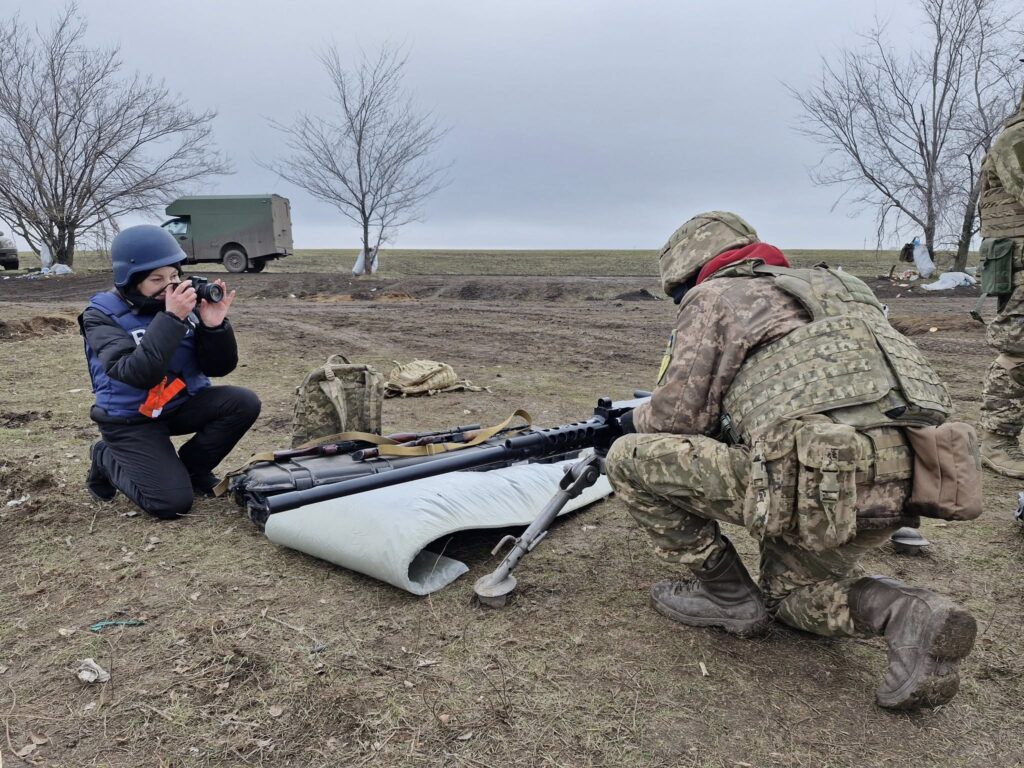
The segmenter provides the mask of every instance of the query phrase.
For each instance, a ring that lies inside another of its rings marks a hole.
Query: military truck
[[[6,270],[17,270],[19,267],[19,256],[14,241],[8,237],[2,232],[0,232],[0,265]]]
[[[270,260],[292,255],[293,249],[289,200],[281,196],[269,195],[194,196],[179,198],[166,207],[165,213],[173,218],[160,225],[177,238],[189,263],[208,262],[221,262],[229,272],[261,272]]]

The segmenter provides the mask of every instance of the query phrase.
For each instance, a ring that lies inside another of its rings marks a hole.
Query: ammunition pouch
[[[982,241],[979,254],[981,263],[980,281],[981,293],[971,316],[982,322],[980,311],[983,301],[989,296],[997,297],[997,309],[1001,312],[1014,288],[1014,240],[1007,238],[993,239],[987,238]]]
[[[834,423],[821,415],[779,421],[755,435],[751,451],[752,466],[743,509],[745,526],[757,539],[782,538],[792,545],[816,552],[834,549],[852,540],[860,528],[888,527],[901,518],[902,510],[894,507],[889,517],[858,520],[858,484],[909,480],[911,473],[910,451],[899,429],[885,428],[863,432],[849,425]],[[866,514],[876,515],[879,510],[865,510]]]

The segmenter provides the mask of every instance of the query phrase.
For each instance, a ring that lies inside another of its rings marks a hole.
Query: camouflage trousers
[[[989,367],[984,384],[980,423],[983,429],[1006,435],[1020,435],[1024,427],[1024,262],[1024,239],[1016,239],[1013,253],[1014,277],[1014,289],[995,317],[987,326],[987,343],[1000,353]]]
[[[615,441],[606,459],[607,474],[618,496],[648,535],[655,554],[670,562],[697,567],[714,551],[721,521],[744,527],[743,502],[751,470],[748,450],[705,437],[667,434],[629,434]],[[813,552],[776,537],[760,541],[760,585],[769,609],[778,620],[796,628],[824,636],[856,636],[847,598],[851,586],[865,574],[859,564],[862,557],[888,540],[895,527],[860,531],[852,541],[832,550]],[[894,504],[901,508],[910,483],[905,482],[858,486],[858,508]]]

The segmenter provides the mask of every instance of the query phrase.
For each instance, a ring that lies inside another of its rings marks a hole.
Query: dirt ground
[[[931,587],[968,605],[980,622],[977,648],[962,667],[962,691],[947,707],[913,714],[892,714],[872,704],[886,656],[877,640],[825,640],[778,626],[765,638],[751,641],[675,625],[648,608],[647,587],[675,571],[654,558],[620,502],[612,498],[564,520],[518,570],[520,586],[513,604],[497,612],[473,604],[473,581],[493,567],[494,533],[466,535],[439,544],[472,566],[468,576],[424,599],[270,543],[229,500],[202,500],[185,520],[165,524],[140,515],[121,497],[111,505],[95,504],[81,486],[95,429],[86,417],[92,396],[73,317],[107,278],[94,276],[0,282],[0,752],[4,765],[105,766],[405,766],[1007,766],[1024,764],[1024,661],[1022,655],[1024,536],[1012,520],[1019,484],[986,473],[986,515],[970,525],[925,521],[922,532],[934,543],[922,557],[900,556],[887,546],[867,560],[868,569]],[[472,421],[494,423],[521,406],[546,426],[586,417],[600,394],[623,398],[651,384],[674,309],[650,277],[619,278],[463,276],[353,279],[343,274],[237,275],[240,296],[232,312],[244,362],[226,381],[251,387],[263,398],[263,415],[226,464],[287,442],[293,388],[307,369],[336,351],[386,371],[393,360],[442,359],[489,391],[385,402],[385,429],[422,429]],[[960,418],[976,424],[983,374],[991,358],[981,327],[966,318],[977,292],[933,295],[877,280],[895,325],[911,335],[947,380]],[[110,683],[87,685],[75,679],[74,666],[88,656],[111,674]],[[731,532],[749,563],[756,563],[754,542],[737,529]],[[105,618],[145,622],[91,632],[89,626]]]

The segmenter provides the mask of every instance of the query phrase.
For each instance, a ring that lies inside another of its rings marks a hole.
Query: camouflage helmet
[[[700,214],[690,219],[676,230],[662,249],[659,260],[663,289],[667,295],[672,296],[675,289],[684,284],[699,273],[700,269],[713,258],[726,251],[742,247],[759,241],[756,231],[743,219],[733,212],[713,211]]]

